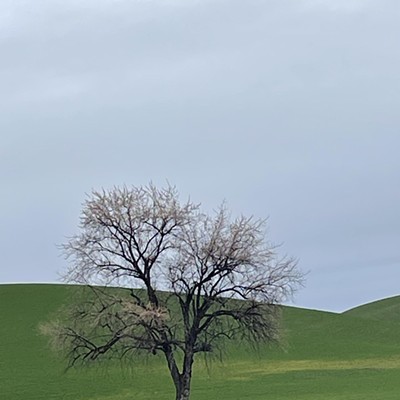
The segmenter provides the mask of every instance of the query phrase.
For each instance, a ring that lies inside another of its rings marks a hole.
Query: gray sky
[[[0,249],[1,253],[0,282],[54,282],[65,265],[56,246],[76,231],[82,202],[90,189],[122,184],[175,183],[184,198],[188,196],[211,211],[225,198],[233,212],[269,217],[269,239],[283,244],[281,251],[299,258],[302,270],[309,271],[306,287],[295,297],[295,305],[337,311],[400,292],[400,46],[400,1],[394,0],[123,0],[4,0],[0,1]]]

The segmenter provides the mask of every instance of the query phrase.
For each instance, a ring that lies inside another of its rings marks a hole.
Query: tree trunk
[[[176,392],[176,400],[189,400],[190,396],[190,390],[192,374],[192,368],[194,359],[194,355],[193,348],[189,345],[186,349],[184,356],[182,368],[182,372],[180,373],[177,367],[173,353],[171,350],[165,352],[168,363],[169,368]]]
[[[192,370],[194,359],[194,349],[192,341],[189,343],[187,343],[185,348],[181,374],[177,366],[173,351],[169,345],[165,346],[164,351],[167,361],[171,376],[175,387],[176,393],[176,400],[189,400],[190,396],[190,390],[192,374]]]
[[[176,400],[189,400],[190,396],[190,392],[191,374],[191,370],[189,375],[186,373],[181,375],[177,385],[176,386]]]

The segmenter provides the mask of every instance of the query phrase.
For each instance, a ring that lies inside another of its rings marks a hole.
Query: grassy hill
[[[344,314],[349,316],[361,318],[370,319],[378,321],[385,321],[400,322],[400,296],[396,296],[384,299],[383,299],[354,308],[347,311]]]
[[[285,336],[283,349],[265,347],[256,352],[236,346],[228,347],[223,361],[214,361],[207,365],[203,359],[199,359],[195,367],[192,400],[266,400],[270,399],[279,400],[297,399],[304,400],[398,400],[400,391],[400,296],[353,309],[343,314],[339,314],[288,307],[284,308],[284,320]],[[174,398],[174,391],[163,360],[156,357],[134,360],[129,364],[117,364],[64,371],[65,363],[50,352],[45,339],[38,332],[38,322],[45,320],[69,299],[71,288],[61,285],[0,285],[0,399],[5,400],[48,400],[165,400]]]

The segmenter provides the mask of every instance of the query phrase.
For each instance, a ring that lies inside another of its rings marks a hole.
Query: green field
[[[342,314],[338,314],[288,307],[284,308],[284,322],[285,334],[283,348],[263,348],[256,352],[247,348],[228,347],[222,361],[216,359],[206,363],[201,357],[197,362],[194,374],[192,400],[243,400],[286,399],[323,400],[398,400],[400,396],[400,296],[362,306]],[[56,311],[69,297],[71,289],[61,285],[33,285],[0,285],[0,400],[73,400],[165,400],[174,398],[174,389],[162,359],[152,357],[125,362],[64,371],[65,364],[49,351],[46,339],[39,334],[38,324]]]

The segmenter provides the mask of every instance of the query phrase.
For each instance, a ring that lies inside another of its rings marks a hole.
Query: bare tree
[[[93,293],[69,309],[65,321],[47,323],[43,329],[57,346],[66,351],[70,366],[83,361],[97,360],[100,356],[130,357],[137,351],[163,354],[176,389],[176,400],[189,400],[193,361],[197,353],[212,352],[220,342],[239,337],[255,344],[278,340],[279,304],[301,284],[302,276],[292,258],[278,258],[274,247],[265,241],[265,221],[241,216],[232,220],[224,204],[213,216],[205,215],[198,206],[189,201],[182,205],[173,186],[161,190],[151,184],[147,187],[115,188],[109,191],[93,192],[84,205],[79,232],[62,247],[71,263],[66,276],[67,281],[90,285]],[[116,285],[127,289],[108,288]]]

